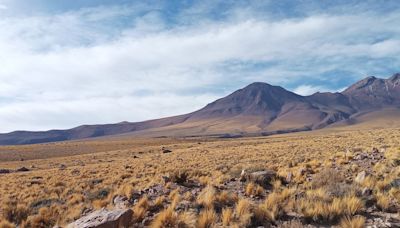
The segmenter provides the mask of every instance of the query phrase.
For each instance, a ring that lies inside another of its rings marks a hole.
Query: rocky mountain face
[[[368,110],[387,107],[388,106],[396,106],[400,105],[400,73],[394,75],[388,79],[380,79],[372,76],[364,79],[358,82],[351,86],[342,93],[347,96],[351,105],[358,110]]]
[[[317,93],[310,96],[300,96],[281,87],[259,82],[253,83],[225,97],[211,103],[199,110],[185,115],[134,123],[126,122],[114,124],[98,125],[86,125],[66,130],[55,130],[39,132],[18,131],[0,135],[0,145],[27,144],[61,141],[130,133],[135,132],[145,134],[147,130],[157,131],[159,136],[172,135],[179,129],[179,136],[191,135],[228,134],[233,132],[241,134],[257,133],[264,134],[320,129],[337,122],[347,120],[356,114],[376,111],[386,108],[400,108],[400,74],[396,74],[388,79],[381,79],[374,77],[368,77],[352,85],[342,93]]]

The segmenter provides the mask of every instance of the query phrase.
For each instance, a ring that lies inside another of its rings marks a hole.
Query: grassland
[[[200,184],[199,193],[193,196],[181,190],[177,184],[165,183],[164,187],[171,190],[169,194],[155,199],[142,195],[140,200],[132,201],[134,216],[133,226],[174,227],[250,227],[258,225],[264,226],[301,227],[305,224],[348,227],[364,227],[372,217],[389,218],[394,222],[399,222],[400,189],[391,185],[400,175],[400,128],[366,130],[322,131],[263,137],[230,139],[204,138],[173,139],[169,138],[140,139],[128,137],[22,146],[0,147],[0,169],[15,170],[25,166],[29,171],[0,174],[0,216],[2,220],[0,227],[51,227],[57,224],[62,226],[75,220],[90,211],[104,207],[112,207],[113,196],[123,195],[131,199],[136,192],[164,182],[162,175],[176,176],[184,173],[185,178]],[[253,182],[236,184],[243,169],[249,172],[268,169],[276,171],[277,175],[269,187],[263,187]],[[357,159],[357,156],[370,155],[373,151],[383,156],[375,160]],[[199,210],[182,210],[177,208],[185,201]],[[356,177],[363,170],[369,174],[357,183]],[[163,153],[162,147],[169,149],[172,153]],[[363,193],[366,189],[372,192],[367,196]]]

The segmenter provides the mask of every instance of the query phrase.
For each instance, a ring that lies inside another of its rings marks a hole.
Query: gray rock
[[[357,155],[354,157],[354,160],[363,160],[369,157],[368,156],[368,155],[364,153],[361,153]]]
[[[372,195],[372,191],[373,193],[372,189],[366,187],[362,189],[361,194],[363,196],[368,196]]]
[[[363,172],[359,172],[354,180],[356,183],[360,184],[364,181],[367,176],[367,175],[366,171],[361,171]]]
[[[241,175],[241,179],[242,181],[244,180],[249,182],[253,182],[263,187],[267,187],[271,185],[271,181],[277,177],[275,172],[271,170],[267,170],[259,171],[248,174],[243,170]]]
[[[129,203],[128,198],[126,196],[118,195],[114,197],[113,202],[114,206],[119,209],[123,209],[128,207]]]
[[[79,175],[80,173],[81,172],[77,169],[75,169],[71,171],[71,174],[75,176]]]
[[[396,188],[400,188],[400,178],[396,178],[398,179],[394,179],[390,184],[391,187]]]
[[[289,172],[286,178],[286,182],[289,183],[292,181],[293,177],[293,173],[291,172]]]
[[[67,228],[125,228],[129,227],[132,219],[133,210],[129,209],[124,209],[108,210],[103,208],[103,209],[94,212],[87,215],[68,225]]]

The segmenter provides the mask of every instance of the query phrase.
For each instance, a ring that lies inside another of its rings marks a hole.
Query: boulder
[[[108,210],[104,208],[103,209],[93,212],[88,215],[83,217],[72,223],[67,226],[67,228],[125,228],[129,227],[132,219],[133,210],[129,209],[122,209]]]
[[[356,183],[360,184],[364,181],[367,176],[367,175],[366,171],[362,171],[360,172],[359,172],[354,180]]]
[[[263,187],[267,187],[271,185],[271,181],[277,177],[276,172],[275,172],[271,170],[266,170],[254,172],[247,174],[245,170],[243,170],[241,174],[240,180],[243,181],[253,182]]]

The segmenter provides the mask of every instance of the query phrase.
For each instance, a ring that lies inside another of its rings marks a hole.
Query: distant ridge
[[[0,135],[0,145],[10,145],[29,144],[81,139],[122,134],[150,136],[202,136],[213,135],[225,137],[229,135],[250,135],[258,134],[263,135],[319,129],[335,124],[352,124],[358,116],[377,116],[365,114],[376,112],[382,113],[388,108],[393,116],[400,108],[400,74],[398,73],[387,79],[382,79],[371,76],[357,82],[341,93],[316,93],[310,96],[301,96],[278,86],[273,86],[266,83],[256,82],[251,84],[209,104],[200,110],[184,115],[133,123],[129,122],[123,122],[115,124],[95,125],[85,125],[66,130],[55,130],[38,132],[22,131],[17,131]],[[400,119],[399,115],[392,117]]]

